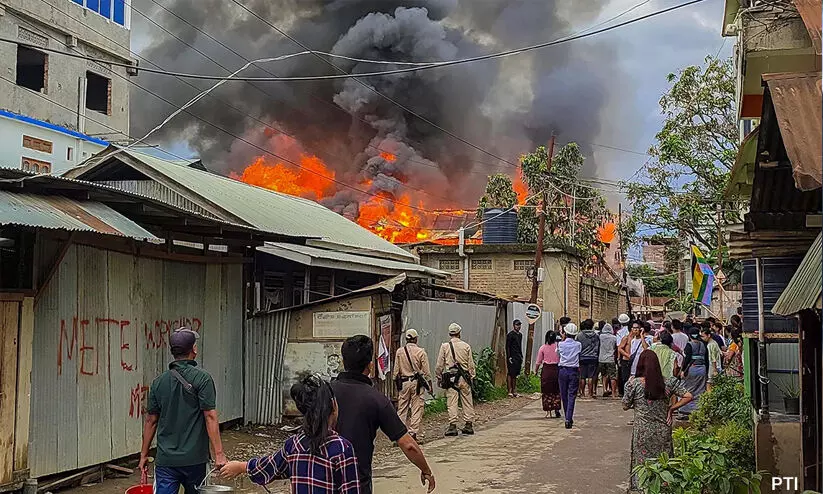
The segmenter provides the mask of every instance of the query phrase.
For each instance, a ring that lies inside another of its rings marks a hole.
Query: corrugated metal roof
[[[92,201],[77,201],[66,197],[49,195],[40,195],[0,190],[0,224],[5,225],[31,226],[72,231],[85,231],[123,236],[143,240],[161,242],[161,240],[131,220],[104,204]]]
[[[785,316],[793,315],[805,309],[820,308],[821,295],[823,288],[823,233],[815,240],[797,270],[780,296],[772,309],[772,313]]]
[[[331,244],[353,252],[373,252],[384,257],[388,256],[415,262],[414,255],[365,229],[340,215],[313,201],[250,185],[230,178],[172,162],[146,154],[130,150],[120,151],[174,182],[190,193],[188,198],[202,206],[216,207],[228,213],[234,218],[264,231],[298,237],[318,238],[317,244]],[[77,171],[77,178],[82,178],[89,169]]]
[[[794,178],[797,188],[803,191],[815,190],[823,186],[823,170],[820,165],[823,160],[823,144],[820,139],[823,132],[823,92],[821,88],[821,73],[763,74],[763,79],[768,86],[787,154],[792,164]]]
[[[796,7],[806,27],[809,34],[816,53],[821,56],[821,32],[823,29],[821,22],[821,16],[822,8],[821,0],[793,0]]]
[[[400,285],[407,281],[407,276],[404,272],[391,278],[386,279],[376,284],[344,293],[345,294],[336,295],[294,306],[266,311],[260,311],[252,317],[263,317],[267,314],[297,310],[329,302],[358,296],[362,296],[374,292],[378,292],[385,291],[391,293]]]
[[[741,143],[734,164],[730,173],[730,179],[724,194],[725,198],[742,197],[746,197],[751,196],[754,176],[757,150],[757,144],[759,132],[759,127],[755,127],[744,139]]]
[[[344,252],[315,248],[311,246],[274,242],[268,242],[264,245],[256,248],[260,251],[284,258],[306,265],[324,267],[334,269],[345,269],[353,271],[361,271],[379,274],[394,275],[401,273],[406,273],[410,274],[419,273],[438,278],[447,278],[449,273],[415,263],[410,263],[357,255]]]

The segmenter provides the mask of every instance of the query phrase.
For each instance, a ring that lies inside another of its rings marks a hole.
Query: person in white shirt
[[[622,398],[624,391],[624,387],[630,376],[630,367],[631,363],[622,356],[618,350],[617,366],[618,368],[617,375],[618,373],[618,395]],[[629,316],[624,313],[618,316],[618,321],[620,326],[616,334],[616,344],[618,349],[621,348],[623,342],[629,334],[629,329],[628,327],[630,320]]]
[[[578,390],[580,373],[579,366],[579,358],[582,347],[581,343],[575,340],[579,331],[576,325],[572,323],[569,323],[564,326],[562,331],[563,339],[558,345],[559,362],[558,366],[559,372],[558,378],[562,403],[565,415],[565,429],[571,429],[573,425],[573,420],[574,408]]]
[[[683,323],[678,319],[672,319],[672,331],[673,345],[675,350],[682,354],[685,352],[685,348],[689,343],[689,336],[683,332]]]

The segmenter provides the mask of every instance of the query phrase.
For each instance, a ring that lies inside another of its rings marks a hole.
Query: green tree
[[[649,294],[656,297],[674,297],[677,292],[677,278],[676,274],[662,274],[645,264],[629,265],[625,269],[629,276],[635,279],[642,279]]]
[[[708,255],[717,254],[717,205],[722,203],[721,225],[739,221],[738,205],[724,202],[723,195],[738,148],[738,132],[735,104],[735,73],[731,59],[723,60],[708,56],[703,66],[690,66],[668,76],[670,88],[659,101],[664,120],[663,128],[656,134],[656,142],[649,151],[650,158],[633,178],[622,183],[633,212],[624,224],[623,234],[635,240],[651,231],[696,241],[709,249]]]
[[[483,212],[487,209],[492,208],[502,208],[506,209],[515,206],[517,199],[517,195],[513,187],[512,180],[508,175],[500,173],[489,176],[484,195],[480,198],[476,215],[478,220],[482,219]]]
[[[527,206],[537,206],[540,201],[540,192],[544,190],[548,193],[548,207],[546,211],[546,242],[558,244],[570,244],[582,251],[588,260],[596,253],[601,255],[605,245],[598,241],[596,230],[609,215],[604,198],[598,190],[586,186],[578,179],[585,159],[576,143],[569,143],[558,150],[552,159],[551,170],[548,169],[548,150],[543,146],[539,146],[536,150],[521,157],[521,164],[524,182],[528,188],[531,199],[527,202]],[[522,207],[519,212],[518,238],[522,243],[535,243],[537,236],[537,216],[536,207]],[[574,212],[574,234],[572,237],[572,212]]]

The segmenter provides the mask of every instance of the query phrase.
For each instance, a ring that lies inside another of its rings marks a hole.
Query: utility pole
[[[618,203],[618,226],[619,246],[620,258],[623,270],[623,286],[626,291],[627,311],[628,315],[632,315],[632,308],[628,285],[627,282],[627,264],[622,242],[622,203]]]
[[[723,240],[721,223],[722,215],[722,205],[718,202],[717,209],[717,245],[718,267],[718,274],[722,273],[722,238]],[[719,299],[720,316],[721,322],[725,320],[724,305],[724,298],[725,294],[722,285],[722,279],[716,278],[720,288]]]
[[[544,183],[542,193],[539,214],[537,243],[536,247],[535,261],[530,299],[531,304],[537,303],[539,289],[538,272],[542,264],[542,258],[545,232],[546,212],[548,206],[548,194],[546,185]],[[532,361],[532,349],[534,341],[535,323],[530,323],[528,328],[525,359],[525,372],[527,375],[531,373]],[[549,146],[547,161],[546,180],[550,180],[550,175],[555,139],[554,133],[552,134]]]

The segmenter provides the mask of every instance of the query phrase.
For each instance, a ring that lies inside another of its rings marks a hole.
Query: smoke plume
[[[438,69],[361,79],[368,87],[350,79],[333,81],[228,83],[190,109],[193,115],[181,114],[155,136],[169,144],[184,142],[202,157],[210,168],[223,173],[240,172],[263,152],[202,121],[198,117],[277,154],[289,153],[273,135],[284,134],[308,153],[320,157],[335,173],[337,179],[373,193],[397,197],[404,193],[433,207],[466,206],[476,201],[489,173],[515,171],[512,167],[453,138],[374,92],[370,87],[436,124],[509,161],[544,143],[554,131],[561,142],[579,141],[584,154],[591,154],[587,143],[597,139],[616,68],[612,49],[606,44],[588,40],[560,45],[520,55]],[[589,24],[604,3],[596,0],[493,1],[455,0],[243,0],[244,5],[314,49],[357,58],[421,62],[448,60],[494,52],[559,38]],[[176,19],[152,0],[135,0],[134,27],[134,44],[143,46],[139,55],[165,69],[224,75],[245,63],[233,50],[249,61],[303,50],[229,0],[155,0],[197,28]],[[131,135],[141,135],[174,109],[142,89],[133,89]],[[135,82],[179,106],[212,83],[208,81],[191,82],[197,89],[172,78],[142,73]],[[309,55],[244,71],[247,76],[323,75],[337,72],[332,67]],[[344,188],[322,202],[351,218],[369,196]],[[349,72],[361,73],[403,67],[332,59],[332,63]],[[208,56],[213,62],[160,30],[144,18],[144,14]],[[198,28],[229,46],[231,51],[199,32]]]

